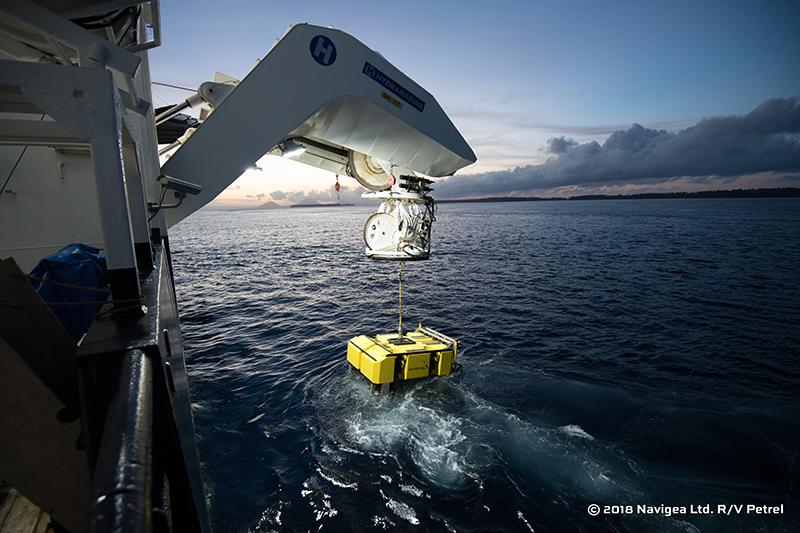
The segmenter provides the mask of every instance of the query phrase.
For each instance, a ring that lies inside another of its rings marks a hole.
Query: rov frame
[[[444,376],[461,370],[461,365],[456,362],[458,345],[458,341],[420,324],[418,329],[410,333],[401,332],[389,334],[363,335],[352,338],[347,344],[347,359],[352,368],[358,371],[370,382],[372,394],[382,395],[388,392],[392,383],[433,376]]]

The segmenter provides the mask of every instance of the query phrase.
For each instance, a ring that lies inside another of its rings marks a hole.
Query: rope
[[[20,310],[28,306],[40,307],[44,306],[48,307],[86,305],[123,304],[131,304],[130,308],[134,308],[142,304],[142,299],[128,299],[122,300],[106,299],[108,300],[92,301],[64,302],[0,302],[0,307],[8,307]],[[58,286],[102,293],[107,294],[111,293],[110,289],[102,289],[91,287],[80,286],[46,279],[26,274],[18,274],[8,271],[5,273],[9,276],[35,281]],[[116,308],[110,311],[97,313],[98,315],[124,311],[129,308]]]
[[[141,300],[137,299],[115,300],[109,299],[111,300],[91,301],[69,302],[56,302],[52,303],[42,302],[0,302],[0,306],[14,308],[19,310],[28,306],[48,306],[46,307],[55,306],[91,305],[113,303],[117,304],[122,303],[140,304]]]
[[[4,184],[2,188],[0,188],[0,195],[5,191],[8,184],[15,171],[21,160],[26,152],[28,145],[23,147],[23,148],[17,160],[6,179]],[[43,121],[46,115],[47,114],[43,114],[39,121]]]
[[[10,172],[3,186],[0,190],[0,193],[4,192],[14,172],[19,164],[27,149],[27,144],[22,150],[16,162]]]
[[[6,271],[6,274],[13,277],[21,278],[52,285],[60,286],[77,289],[105,293],[111,293],[110,289],[102,289],[91,287],[87,287],[70,284],[42,278],[26,274],[18,274]],[[92,304],[97,302],[88,302]]]

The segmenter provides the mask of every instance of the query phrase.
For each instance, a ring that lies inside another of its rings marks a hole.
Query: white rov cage
[[[435,219],[433,198],[420,194],[400,192],[388,192],[386,193],[364,193],[361,197],[383,199],[380,208],[368,218],[364,228],[364,242],[367,246],[366,250],[367,258],[398,261],[427,260],[431,252],[431,226]]]
[[[433,198],[425,193],[431,190],[428,186],[432,181],[414,176],[401,176],[399,183],[392,186],[390,190],[364,193],[362,198],[373,198],[382,200],[379,209],[368,218],[364,228],[365,253],[368,257],[381,260],[424,260],[430,257],[432,223],[435,221],[435,203]]]
[[[362,198],[383,200],[379,209],[368,218],[364,228],[365,253],[368,257],[381,260],[424,260],[430,257],[431,228],[435,218],[435,200],[427,194],[432,190],[429,186],[433,181],[418,176],[412,171],[364,154],[350,151],[348,160],[347,173],[371,191],[362,194]],[[401,175],[399,179],[394,178],[396,174]]]

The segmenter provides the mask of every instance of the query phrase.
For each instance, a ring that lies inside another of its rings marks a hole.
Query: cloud
[[[274,201],[280,201],[287,200],[283,203],[291,204],[298,203],[307,199],[318,201],[324,203],[338,202],[343,203],[364,204],[368,201],[362,199],[361,194],[367,190],[359,186],[353,186],[341,185],[339,193],[335,189],[333,184],[330,187],[324,190],[296,191],[287,192],[281,191],[275,191],[267,195]]]
[[[551,138],[545,150],[550,156],[545,163],[501,171],[451,177],[437,182],[436,195],[441,198],[493,195],[579,185],[634,184],[656,179],[664,181],[682,177],[706,178],[710,176],[734,179],[739,176],[766,172],[791,174],[800,171],[800,97],[769,99],[746,115],[705,118],[694,125],[676,133],[646,128],[636,123],[626,130],[614,131],[602,145],[595,141],[580,144],[572,139],[564,137]]]
[[[551,138],[549,141],[548,152],[556,154],[566,153],[571,148],[578,145],[578,143],[571,139],[565,139],[563,136],[559,138]]]
[[[787,174],[777,177],[776,181],[782,183],[791,184],[788,186],[796,186],[796,184],[800,183],[800,173],[796,173],[794,174]]]
[[[274,200],[282,200],[286,198],[288,194],[284,192],[279,190],[280,191],[275,191],[269,194],[273,201]]]
[[[302,191],[295,191],[287,194],[287,199],[292,203],[298,203],[303,200],[307,198],[306,193]]]

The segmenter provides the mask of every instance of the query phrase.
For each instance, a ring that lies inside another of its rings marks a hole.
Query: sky
[[[477,155],[478,162],[436,182],[433,194],[436,199],[496,196],[561,196],[773,187],[800,187],[800,6],[796,0],[724,1],[562,1],[546,0],[474,2],[408,0],[400,3],[337,1],[273,2],[250,0],[161,2],[162,45],[150,52],[151,77],[153,82],[195,88],[218,71],[242,79],[290,24],[307,23],[343,30],[378,52],[434,96]],[[220,208],[253,207],[271,200],[285,205],[307,199],[337,201],[333,174],[269,155],[258,162],[262,172],[247,172],[209,205]],[[191,93],[154,84],[152,101],[155,107],[181,102]],[[339,201],[360,204],[363,190],[353,179],[341,175]]]

